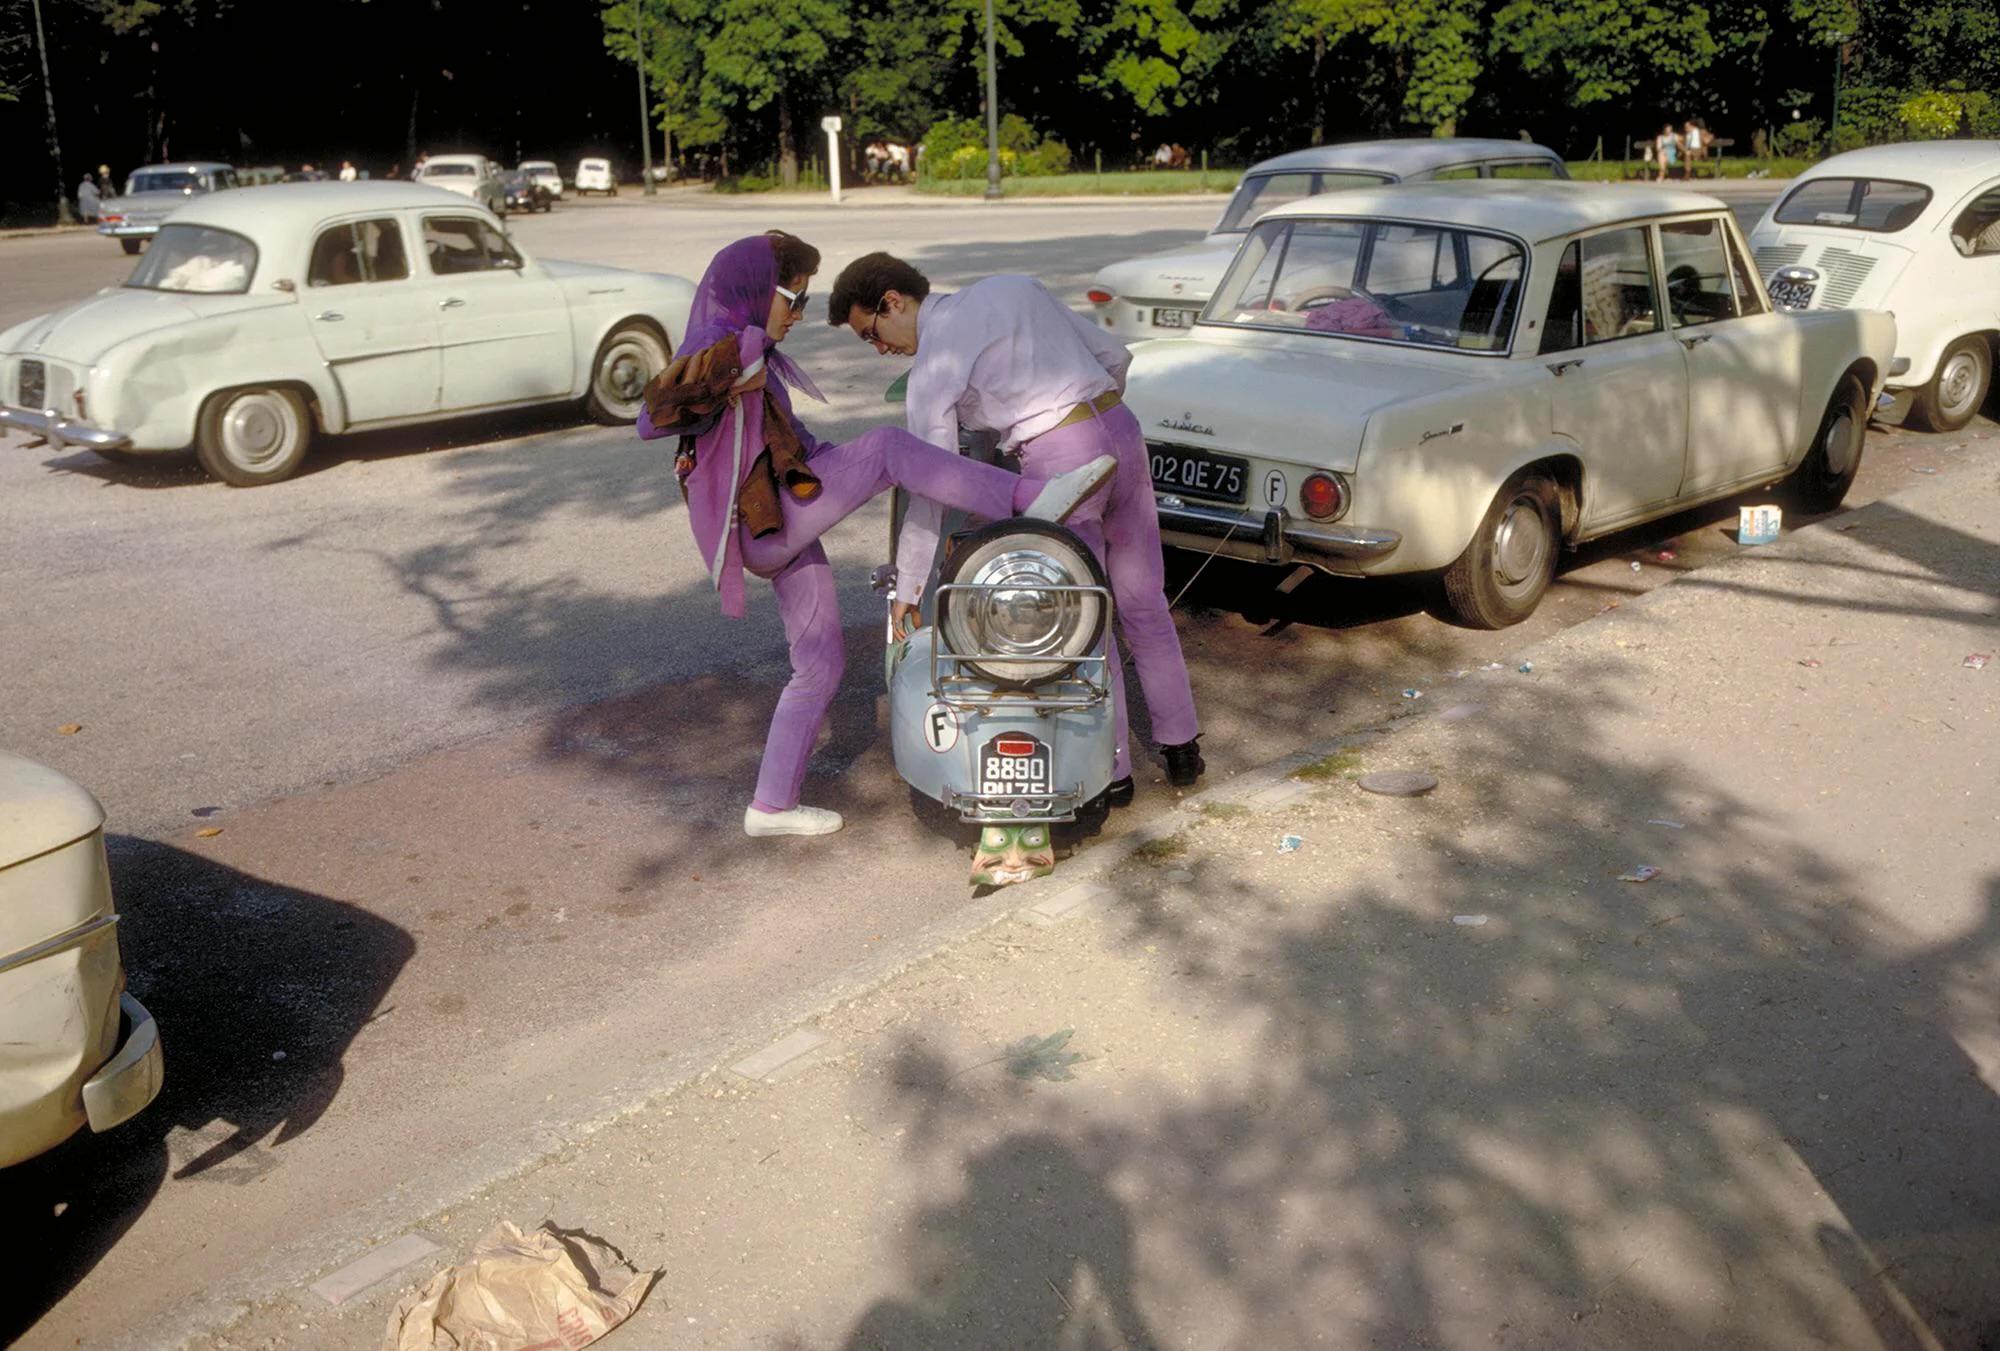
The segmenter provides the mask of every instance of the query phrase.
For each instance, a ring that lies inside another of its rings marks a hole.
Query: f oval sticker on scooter
[[[959,726],[955,711],[943,703],[933,703],[925,713],[924,732],[927,743],[934,752],[945,753],[953,749],[959,740]]]

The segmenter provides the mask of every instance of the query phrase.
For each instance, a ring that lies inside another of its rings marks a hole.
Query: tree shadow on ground
[[[162,1094],[136,1118],[101,1136],[84,1130],[51,1152],[7,1171],[0,1216],[16,1254],[7,1284],[15,1293],[0,1308],[0,1341],[22,1334],[91,1271],[167,1185],[254,1185],[276,1166],[272,1153],[311,1129],[340,1092],[346,1051],[360,1029],[387,1011],[378,1004],[416,948],[408,933],[355,905],[267,882],[164,844],[124,836],[108,840],[128,987],[158,1020],[164,1057]]]
[[[1307,904],[1279,890],[1265,864],[1227,853],[1190,863],[1200,880],[1174,893],[1142,866],[1122,871],[1114,940],[1182,1016],[1163,1036],[1241,1038],[1225,1068],[1168,1083],[1127,1058],[1031,1099],[1008,1081],[955,1076],[922,1041],[905,1043],[880,1110],[906,1127],[906,1168],[961,1177],[908,1224],[904,1274],[851,1328],[850,1347],[1200,1345],[1537,1345],[2000,1344],[2000,1177],[1985,1145],[2000,1135],[2000,1101],[1965,1046],[2000,1023],[2000,873],[1988,844],[1929,892],[1935,908],[1905,913],[1882,894],[1912,879],[1877,873],[1871,845],[1811,832],[1812,794],[1773,804],[1721,757],[1671,749],[1633,758],[1630,738],[1660,713],[1621,662],[1570,659],[1558,687],[1461,724],[1430,749],[1451,791],[1416,803],[1342,799],[1319,825],[1324,873],[1292,872]],[[1991,546],[1915,521],[1892,547],[1942,580],[1939,613],[1982,624],[1994,574]],[[1643,888],[1613,879],[1647,858],[1668,868]],[[1390,856],[1342,848],[1388,830]],[[1966,820],[1984,819],[1995,799],[1981,783]]]

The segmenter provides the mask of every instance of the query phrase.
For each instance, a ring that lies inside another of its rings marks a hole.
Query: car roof
[[[1382,185],[1321,194],[1275,208],[1258,222],[1293,216],[1383,217],[1441,222],[1473,228],[1496,229],[1539,243],[1602,226],[1663,216],[1728,210],[1726,204],[1712,197],[1664,186],[1574,182],[1484,179]]]
[[[432,205],[462,211],[477,208],[467,197],[442,189],[403,181],[369,180],[343,183],[336,181],[270,184],[223,193],[201,195],[173,214],[172,222],[207,225],[252,236],[279,231],[309,229],[328,217],[353,212],[401,210]]]
[[[220,169],[233,169],[232,165],[226,162],[214,161],[181,161],[146,165],[132,171],[134,173],[157,171],[211,172]]]
[[[1495,159],[1561,159],[1554,151],[1533,142],[1500,139],[1412,137],[1353,142],[1297,150],[1256,163],[1246,172],[1246,176],[1289,170],[1350,169],[1404,175],[1433,171],[1471,161]]]
[[[476,163],[487,160],[487,156],[475,153],[449,153],[429,156],[425,164],[450,163],[457,162]]]

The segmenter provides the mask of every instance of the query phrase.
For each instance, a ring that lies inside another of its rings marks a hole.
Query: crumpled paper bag
[[[422,1289],[404,1296],[390,1317],[381,1351],[574,1351],[599,1339],[631,1315],[659,1273],[637,1272],[607,1245],[544,1226],[527,1235],[510,1221],[502,1221],[478,1241],[469,1260],[436,1274]],[[607,1274],[634,1272],[615,1296],[600,1286]]]

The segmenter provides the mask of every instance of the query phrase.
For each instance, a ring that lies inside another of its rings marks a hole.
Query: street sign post
[[[841,200],[840,160],[838,150],[838,136],[842,129],[842,119],[837,114],[822,117],[821,126],[827,136],[828,148],[829,183],[833,202],[838,204]]]

